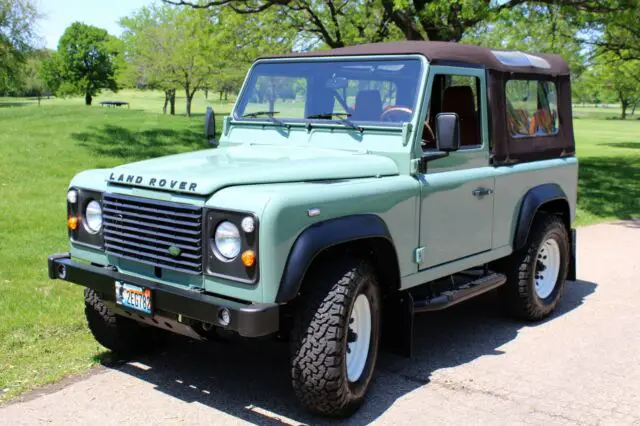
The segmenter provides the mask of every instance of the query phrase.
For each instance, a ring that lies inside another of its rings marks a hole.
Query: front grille
[[[194,274],[202,274],[202,208],[183,204],[156,201],[114,194],[105,193],[103,197],[104,232],[105,249],[108,254],[163,268]],[[178,255],[176,247],[181,250]]]

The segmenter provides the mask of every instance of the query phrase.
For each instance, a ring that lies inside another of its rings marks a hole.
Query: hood
[[[128,164],[114,168],[107,174],[107,182],[200,195],[209,195],[224,187],[237,185],[359,178],[367,177],[397,175],[398,171],[396,164],[390,158],[364,153],[302,147],[245,144],[244,145],[193,152],[169,156]]]

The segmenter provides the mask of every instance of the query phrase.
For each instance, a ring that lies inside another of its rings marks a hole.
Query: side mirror
[[[218,145],[218,141],[216,141],[216,131],[215,114],[212,108],[209,105],[206,110],[204,127],[205,131],[205,135],[210,144],[211,144],[215,147],[219,146]]]
[[[436,143],[438,151],[449,152],[457,151],[460,146],[460,136],[459,121],[458,114],[447,112],[437,114],[436,119]]]

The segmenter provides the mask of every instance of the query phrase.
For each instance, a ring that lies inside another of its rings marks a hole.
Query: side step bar
[[[492,273],[469,282],[459,287],[456,290],[443,292],[442,294],[433,298],[422,300],[418,300],[414,301],[413,311],[416,313],[423,312],[436,311],[451,307],[456,304],[481,294],[492,290],[506,283],[506,275],[498,273]]]

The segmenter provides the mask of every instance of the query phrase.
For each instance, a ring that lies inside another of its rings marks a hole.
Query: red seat
[[[460,132],[460,146],[480,145],[480,128],[475,108],[473,89],[469,86],[451,86],[446,89],[443,96],[443,105],[442,112],[450,112],[455,113],[459,116]]]

